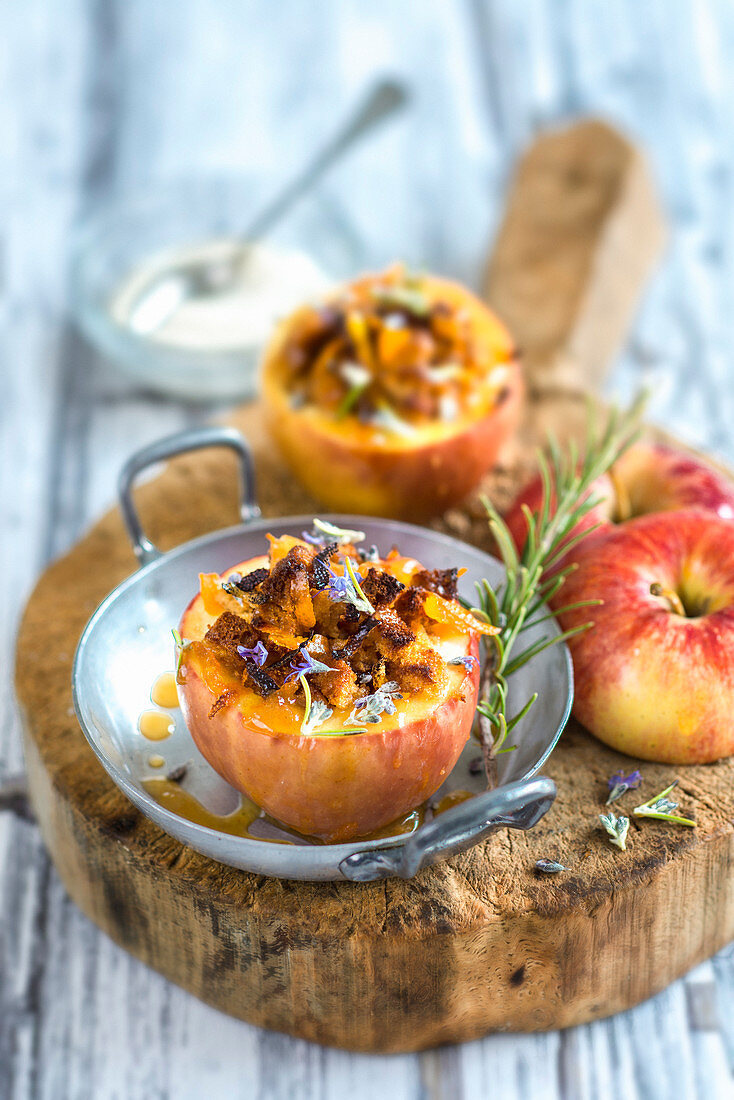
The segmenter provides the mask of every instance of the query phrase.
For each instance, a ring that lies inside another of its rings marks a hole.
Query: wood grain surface
[[[104,368],[68,325],[66,264],[73,218],[95,200],[194,168],[254,168],[262,174],[264,193],[298,163],[339,107],[347,108],[370,75],[390,69],[410,81],[416,95],[413,110],[328,181],[321,196],[360,249],[366,267],[400,256],[477,285],[514,157],[539,127],[583,113],[609,118],[644,144],[673,223],[667,259],[638,314],[631,340],[610,377],[615,394],[630,395],[645,376],[654,382],[651,415],[670,430],[734,463],[734,391],[731,386],[734,139],[732,133],[734,19],[726,0],[600,4],[479,0],[356,3],[313,0],[307,21],[296,1],[160,5],[110,0],[31,1],[4,7],[4,94],[0,116],[3,197],[3,398],[0,423],[1,605],[0,778],[11,790],[0,816],[0,1097],[142,1100],[200,1095],[294,1100],[384,1094],[400,1100],[483,1097],[501,1090],[505,1099],[730,1097],[734,1066],[734,955],[730,947],[646,1004],[608,1020],[549,1034],[504,1035],[412,1057],[352,1056],[249,1027],[209,1009],[119,949],[78,911],[63,889],[18,793],[23,762],[10,678],[15,620],[41,568],[68,548],[111,500],[117,469],[132,449],[209,414],[208,410],[159,399]]]

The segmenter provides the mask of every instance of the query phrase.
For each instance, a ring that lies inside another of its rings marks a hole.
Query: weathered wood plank
[[[733,345],[734,227],[731,181],[734,24],[728,2],[601,5],[475,1],[464,24],[443,4],[338,4],[313,3],[307,21],[294,5],[265,3],[204,5],[185,0],[176,5],[69,3],[52,16],[52,5],[29,2],[7,23],[1,115],[2,197],[13,195],[13,217],[5,232],[3,323],[8,329],[8,285],[15,289],[0,430],[3,527],[17,536],[1,547],[2,664],[9,665],[13,619],[50,546],[40,519],[47,498],[58,350],[64,228],[76,195],[67,178],[79,164],[84,42],[94,19],[116,20],[121,50],[109,79],[119,81],[121,106],[112,133],[117,181],[125,186],[199,162],[221,167],[256,162],[273,177],[297,162],[313,136],[350,99],[370,72],[388,66],[415,79],[424,108],[343,168],[325,189],[364,240],[369,262],[382,262],[398,250],[463,277],[476,278],[498,209],[497,195],[512,156],[540,122],[552,122],[577,111],[603,111],[644,140],[653,157],[676,224],[668,265],[640,313],[637,338],[611,381],[616,390],[630,393],[649,359],[662,371],[652,411],[667,426],[734,459],[729,351]],[[439,1079],[446,1095],[485,1095],[501,1062],[503,1096],[519,1099],[528,1074],[538,1074],[539,1096],[562,1095],[560,1082],[577,1083],[575,1095],[662,1096],[662,1083],[637,1068],[627,1027],[598,1023],[569,1042],[559,1078],[556,1048],[543,1037],[496,1038],[461,1049],[462,1072],[455,1078],[455,1052],[439,1052],[420,1083],[411,1059],[365,1059],[321,1051],[307,1074],[286,1065],[298,1043],[256,1052],[258,1035],[169,988],[98,935],[88,1018],[75,1017],[62,1045],[45,1042],[43,1065],[34,1054],[35,1008],[28,1008],[28,944],[40,943],[35,965],[55,973],[44,994],[63,1006],[67,972],[47,954],[76,960],[86,951],[85,920],[75,912],[44,939],[37,924],[44,859],[30,827],[0,815],[1,999],[11,976],[19,1007],[12,1027],[13,1096],[61,1095],[60,1082],[72,1082],[78,1097],[141,1097],[147,1084],[161,1095],[267,1095],[261,1082],[292,1096],[432,1095],[427,1082]],[[112,494],[111,472],[130,442],[154,433],[155,409],[139,424],[145,400],[98,413],[105,386],[90,400],[91,466],[85,473],[85,522]],[[734,1069],[734,1039],[726,1007],[734,994],[729,953],[714,960],[730,1069]],[[3,695],[0,762],[12,774],[20,765],[17,725]],[[656,1019],[637,1010],[630,1018],[643,1057],[658,1058],[659,1046],[645,1042]],[[719,1033],[695,1056],[696,1068],[718,1068]],[[73,522],[55,534],[57,550],[74,538]],[[128,1042],[137,1013],[142,1047]],[[0,1043],[0,1096],[8,1077]],[[489,1071],[469,1072],[481,1052]],[[704,1095],[705,1079],[696,1077],[695,1094]],[[675,1010],[684,1036],[691,1025]],[[65,472],[74,470],[76,460],[67,453]],[[171,1062],[166,1075],[150,1067]],[[668,1049],[675,1071],[680,1057]]]

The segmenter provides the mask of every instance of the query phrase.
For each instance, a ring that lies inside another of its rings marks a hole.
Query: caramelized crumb
[[[208,718],[212,718],[223,709],[224,709],[237,698],[237,692],[231,689],[227,689],[217,698],[208,713]]]
[[[399,580],[392,575],[376,568],[370,568],[361,582],[362,591],[376,610],[387,607],[392,604],[396,597],[405,587]]]
[[[358,699],[395,680],[401,693],[438,692],[449,680],[444,659],[430,640],[437,623],[422,610],[428,596],[451,600],[456,592],[457,570],[418,570],[408,588],[378,563],[365,569],[358,582],[374,611],[371,615],[355,607],[348,590],[342,589],[343,599],[333,598],[339,587],[331,584],[331,564],[340,576],[345,556],[357,556],[353,548],[332,543],[320,548],[283,536],[270,569],[259,569],[231,583],[247,594],[240,614],[225,610],[207,632],[204,640],[247,688],[264,697],[281,689],[287,680],[292,680],[306,654],[330,667],[328,672],[308,671],[312,697],[333,708],[350,709]],[[230,705],[239,692],[229,688],[216,698],[209,713],[211,718]],[[301,687],[294,683],[296,699]],[[387,561],[399,555],[393,550]]]
[[[442,570],[422,570],[416,573],[412,579],[415,586],[424,588],[441,596],[446,599],[455,599],[457,595],[458,570],[455,568]]]
[[[237,589],[244,593],[250,593],[264,581],[268,576],[268,568],[262,567],[242,576],[237,582],[232,582]]]
[[[231,612],[225,611],[210,627],[205,636],[205,641],[217,646],[237,661],[243,662],[238,652],[238,646],[252,648],[260,638],[259,632],[243,618]]]

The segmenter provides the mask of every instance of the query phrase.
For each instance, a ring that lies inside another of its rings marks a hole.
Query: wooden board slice
[[[493,1029],[556,1028],[603,1016],[647,998],[734,937],[734,764],[727,760],[714,766],[679,769],[644,764],[642,798],[657,792],[678,776],[685,808],[697,816],[695,831],[652,822],[632,826],[628,852],[612,848],[597,824],[611,773],[635,763],[605,748],[572,722],[546,768],[560,788],[555,807],[531,834],[507,832],[406,882],[309,884],[272,880],[219,866],[173,840],[139,814],[107,778],[78,729],[71,702],[70,671],[76,641],[95,606],[135,565],[119,516],[112,511],[67,555],[44,573],[27,607],[18,642],[17,685],[24,718],[27,765],[32,799],[47,846],[73,899],[120,944],[177,983],[218,1008],[254,1023],[323,1042],[360,1050],[400,1051],[471,1038]],[[236,510],[234,467],[229,454],[211,451],[178,460],[138,492],[146,530],[163,549],[234,521]],[[560,382],[535,396],[518,439],[484,487],[501,506],[530,471],[532,450],[550,426],[563,438],[580,430],[585,411],[582,395],[560,392]],[[232,418],[253,444],[258,469],[260,499],[266,516],[316,511],[274,456],[262,432],[258,409],[251,406]],[[443,516],[436,526],[486,548],[486,528],[477,498]],[[537,365],[545,362],[552,377],[555,351],[534,343],[534,314],[517,307],[514,317],[517,338]],[[560,860],[569,870],[551,878],[537,875],[533,865],[541,857]],[[606,256],[592,233],[587,242],[599,272]],[[568,276],[584,284],[592,257]],[[506,230],[499,247],[511,251]]]
[[[116,512],[108,514],[73,551],[46,571],[30,601],[18,641],[18,690],[25,718],[27,763],[32,797],[45,841],[69,892],[83,910],[120,944],[176,982],[217,1007],[252,1022],[315,1040],[361,1050],[409,1050],[477,1036],[491,1029],[559,1027],[602,1016],[637,1003],[722,946],[734,935],[734,764],[678,769],[642,764],[645,797],[679,777],[684,803],[699,822],[695,831],[650,822],[633,826],[629,850],[622,854],[608,844],[597,823],[611,773],[635,763],[603,747],[572,722],[546,769],[559,786],[558,800],[548,816],[529,834],[508,832],[411,880],[364,885],[279,882],[221,867],[169,838],[137,812],[111,783],[87,746],[74,718],[68,682],[75,642],[98,601],[135,566]],[[154,538],[167,547],[232,521],[235,514],[234,472],[227,454],[212,452],[175,462],[160,478],[139,490],[142,510]],[[265,513],[307,512],[314,507],[272,462],[256,408],[235,418],[256,449]],[[582,402],[554,402],[557,428],[582,418]],[[561,861],[570,870],[553,878],[537,876],[533,864],[542,857]],[[516,466],[504,471],[495,496],[501,499],[516,478]],[[483,544],[483,526],[468,519],[467,537]]]

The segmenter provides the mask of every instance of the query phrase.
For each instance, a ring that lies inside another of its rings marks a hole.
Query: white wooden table
[[[100,365],[67,324],[65,261],[71,223],[80,210],[117,187],[142,188],[149,179],[201,168],[256,167],[278,181],[377,72],[391,71],[409,80],[416,96],[412,111],[331,176],[324,190],[377,264],[399,255],[475,283],[499,211],[501,191],[514,155],[539,126],[580,113],[599,112],[625,127],[648,147],[675,227],[670,254],[643,307],[628,351],[615,370],[611,387],[624,398],[651,367],[656,373],[652,415],[672,430],[734,461],[734,388],[730,385],[734,327],[734,10],[726,0],[614,0],[494,0],[309,0],[149,3],[144,0],[6,0],[0,26],[0,193],[2,197],[2,395],[0,399],[0,609],[0,783],[23,770],[11,681],[14,624],[36,575],[51,557],[65,551],[112,497],[116,469],[132,448],[206,415],[206,409],[186,407],[134,389]],[[734,953],[729,949],[638,1009],[607,1021],[548,1035],[498,1035],[463,1046],[414,1056],[368,1057],[336,1052],[254,1029],[211,1011],[114,947],[70,903],[22,806],[0,808],[0,1100],[203,1098],[444,1098],[729,1097],[734,1095]]]

